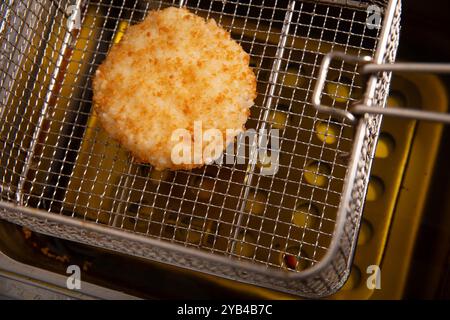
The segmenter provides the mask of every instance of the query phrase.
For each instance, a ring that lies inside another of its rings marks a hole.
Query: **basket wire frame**
[[[0,143],[2,147],[0,167],[1,217],[45,233],[221,276],[310,297],[326,295],[338,290],[348,274],[364,199],[374,146],[379,131],[380,117],[367,116],[356,128],[316,112],[310,101],[321,58],[330,51],[338,50],[357,55],[381,56],[382,61],[393,62],[395,58],[401,2],[362,2],[353,7],[340,3],[270,0],[232,1],[190,0],[178,2],[165,1],[91,0],[79,2],[11,0],[0,5],[1,24]],[[206,18],[215,18],[249,54],[258,82],[258,95],[246,128],[280,128],[280,164],[278,173],[272,177],[262,175],[258,164],[253,161],[255,144],[247,140],[241,144],[248,151],[243,159],[234,158],[234,164],[211,165],[191,171],[157,172],[147,165],[138,165],[116,142],[109,139],[98,125],[91,109],[92,94],[91,83],[94,72],[126,25],[142,21],[148,11],[170,6],[183,6]],[[332,66],[324,98],[331,106],[347,109],[351,103],[365,97],[382,106],[387,95],[390,76],[387,72],[372,80],[374,84],[366,91],[358,73],[358,66],[336,61]],[[367,29],[367,5],[376,3],[391,20],[383,29]],[[81,29],[69,30],[67,26],[67,6],[76,4],[81,10]]]

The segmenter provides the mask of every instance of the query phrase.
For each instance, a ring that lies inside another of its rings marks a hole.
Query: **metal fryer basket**
[[[359,56],[370,55],[376,63],[394,62],[399,32],[400,1],[292,1],[270,0],[232,1],[197,0],[176,2],[166,1],[90,0],[77,2],[38,0],[27,3],[21,0],[10,0],[0,5],[1,80],[0,85],[0,143],[2,147],[0,158],[0,217],[40,232],[215,275],[309,297],[319,297],[331,294],[342,286],[349,272],[381,117],[368,115],[360,119],[356,127],[331,117],[318,114],[310,102],[318,68],[324,55],[331,51],[341,51]],[[97,66],[128,25],[142,20],[148,10],[170,6],[184,5],[197,14],[214,19],[232,34],[249,54],[258,80],[258,96],[247,124],[248,128],[274,127],[280,129],[280,169],[275,176],[263,176],[258,165],[251,164],[247,155],[245,164],[213,165],[188,172],[156,172],[149,166],[137,164],[97,126],[95,115],[91,113],[91,80]],[[390,81],[389,72],[371,76],[366,90],[358,74],[358,65],[337,62],[331,65],[323,100],[335,108],[347,109],[352,102],[362,99],[368,105],[384,105]],[[368,28],[369,5],[377,5],[383,18],[382,28]],[[79,9],[81,19],[79,25],[71,19]]]

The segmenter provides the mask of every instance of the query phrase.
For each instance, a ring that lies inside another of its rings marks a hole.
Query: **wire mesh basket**
[[[0,217],[39,232],[214,275],[308,297],[321,297],[333,293],[342,286],[348,275],[355,246],[371,163],[380,125],[380,116],[364,115],[355,126],[332,116],[318,113],[311,100],[320,64],[328,52],[339,51],[359,57],[370,56],[377,64],[394,62],[397,49],[401,1],[373,1],[193,0],[179,1],[103,0],[70,1],[58,0],[8,0],[0,3],[0,82]],[[141,21],[148,11],[169,6],[184,6],[198,15],[217,20],[249,54],[258,82],[258,94],[246,127],[258,129],[262,126],[280,129],[280,160],[278,173],[271,176],[260,174],[263,164],[253,163],[246,155],[244,163],[214,164],[190,171],[160,172],[147,165],[139,164],[101,129],[92,110],[91,77],[114,43],[118,42],[127,26]],[[391,74],[384,72],[362,79],[357,64],[334,60],[330,65],[321,100],[336,109],[347,110],[353,102],[363,100],[366,105],[385,105]],[[374,8],[382,21],[381,25],[369,24]]]

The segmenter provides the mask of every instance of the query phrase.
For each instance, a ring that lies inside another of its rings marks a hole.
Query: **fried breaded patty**
[[[93,82],[94,108],[104,129],[130,151],[137,161],[152,164],[157,170],[170,169],[190,169],[202,166],[205,159],[200,163],[174,163],[171,156],[173,148],[178,142],[172,139],[172,133],[178,129],[186,129],[193,135],[194,121],[201,121],[203,130],[219,129],[225,141],[226,129],[242,131],[249,115],[249,110],[256,96],[256,78],[249,65],[249,55],[213,20],[206,20],[184,9],[171,7],[166,9],[150,12],[143,22],[129,27],[118,44],[114,45],[106,58],[98,68]],[[208,145],[204,142],[203,149]]]

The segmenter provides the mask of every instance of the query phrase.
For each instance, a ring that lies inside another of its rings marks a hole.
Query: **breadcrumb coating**
[[[249,65],[249,56],[238,43],[231,38],[229,33],[216,24],[214,20],[206,20],[182,8],[171,7],[162,10],[151,11],[143,22],[129,27],[118,44],[113,45],[107,57],[96,71],[93,83],[93,93],[94,109],[99,118],[101,124],[111,137],[119,141],[140,162],[149,163],[159,170],[193,169],[204,165],[204,158],[201,163],[174,163],[171,156],[173,148],[178,142],[171,139],[173,132],[178,129],[187,129],[194,139],[194,121],[201,121],[204,131],[217,128],[222,134],[225,142],[227,128],[236,132],[244,130],[250,109],[256,97],[256,78]],[[220,150],[225,148],[224,142]]]

